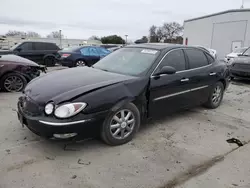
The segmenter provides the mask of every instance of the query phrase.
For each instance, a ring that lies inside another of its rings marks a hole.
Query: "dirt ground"
[[[16,116],[16,102],[21,93],[0,93],[0,188],[56,188],[60,187],[103,188],[149,188],[164,187],[168,188],[182,185],[192,179],[205,172],[211,167],[227,159],[230,154],[236,152],[239,147],[235,144],[230,144],[225,141],[230,138],[237,138],[245,144],[242,148],[246,147],[250,139],[250,82],[233,82],[226,92],[222,105],[217,110],[210,110],[200,107],[163,118],[159,120],[155,120],[141,127],[140,131],[133,141],[125,145],[114,147],[107,146],[97,140],[92,140],[76,143],[58,142],[45,140],[31,133],[26,127],[22,128]],[[244,180],[244,183],[250,183],[249,178]]]

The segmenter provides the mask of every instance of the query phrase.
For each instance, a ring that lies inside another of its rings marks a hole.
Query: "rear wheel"
[[[23,90],[27,84],[27,80],[21,75],[17,73],[10,73],[4,76],[3,77],[0,81],[0,86],[2,90],[9,92],[19,92]]]
[[[77,60],[76,63],[76,67],[81,67],[86,66],[88,65],[84,62],[86,61],[81,60]]]
[[[140,115],[139,111],[135,105],[131,103],[128,103],[119,109],[109,115],[106,119],[101,128],[101,137],[102,139],[106,144],[115,146],[124,144],[132,140],[133,136],[134,137],[138,130],[140,126]]]
[[[224,91],[224,86],[222,82],[217,82],[212,89],[209,96],[208,100],[205,104],[206,107],[213,109],[217,108],[221,103],[222,99],[223,99]]]
[[[55,58],[53,57],[46,57],[44,60],[44,66],[45,64],[48,68],[49,67],[55,66]]]

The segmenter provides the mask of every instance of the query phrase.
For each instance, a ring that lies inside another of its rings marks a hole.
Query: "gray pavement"
[[[107,146],[97,140],[93,140],[67,145],[66,150],[64,148],[65,142],[58,142],[45,140],[33,134],[26,127],[22,128],[16,117],[16,102],[20,94],[16,93],[0,93],[0,188],[44,188],[72,187],[97,188],[145,188],[160,187],[189,186],[196,185],[196,178],[201,178],[209,185],[209,179],[205,172],[213,172],[213,167],[221,164],[225,171],[216,171],[216,178],[225,177],[222,173],[228,171],[226,167],[230,162],[230,156],[239,151],[236,144],[227,144],[226,139],[234,137],[239,139],[243,142],[249,142],[250,138],[250,84],[240,82],[240,85],[231,84],[226,94],[222,106],[215,110],[210,110],[200,107],[163,118],[159,120],[155,120],[147,124],[142,126],[136,138],[131,142],[125,145],[114,147]],[[241,163],[238,169],[243,168],[245,170],[250,170],[250,164],[246,163],[248,167]],[[249,148],[246,144],[242,149],[244,153],[249,152]],[[241,185],[239,181],[229,181],[228,185],[236,184]],[[247,160],[247,157],[242,156],[238,160]],[[237,162],[237,156],[242,154],[236,154],[234,161]],[[237,170],[232,167],[229,167],[232,171]],[[211,185],[219,185],[211,181]],[[204,174],[204,177],[198,176]],[[193,180],[194,182],[188,183]]]

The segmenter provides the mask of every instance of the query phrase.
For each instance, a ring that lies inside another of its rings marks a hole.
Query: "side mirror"
[[[174,67],[168,66],[164,66],[164,68],[163,66],[159,72],[157,72],[157,75],[168,74],[175,74],[176,73],[176,69]]]

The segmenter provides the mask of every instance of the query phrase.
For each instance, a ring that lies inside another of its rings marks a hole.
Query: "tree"
[[[170,22],[168,23],[164,23],[162,27],[151,26],[149,30],[150,42],[158,42],[165,41],[163,42],[170,41],[174,41],[171,39],[176,39],[176,37],[180,36],[182,34],[183,30],[183,26],[176,22]]]
[[[26,33],[21,31],[11,30],[10,30],[4,35],[9,36],[18,36],[22,37],[26,36]]]
[[[148,38],[145,36],[142,37],[142,38],[135,41],[134,43],[139,44],[143,43],[147,43],[148,42]]]
[[[94,35],[90,37],[89,40],[96,40],[100,41],[101,39],[97,36]]]
[[[37,38],[41,37],[40,34],[36,33],[38,32],[28,31],[26,34],[27,37]]]
[[[104,44],[125,44],[125,40],[123,39],[122,38],[122,37],[115,35],[111,35],[109,36],[103,37],[101,38],[101,42]]]
[[[61,33],[61,36],[59,31],[54,31],[52,32],[48,35],[47,34],[47,38],[61,38],[59,37],[64,38],[64,37]]]

